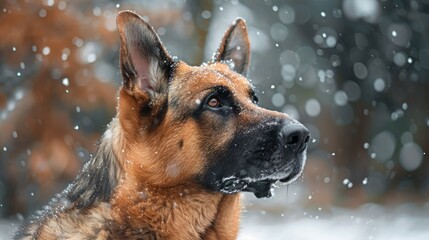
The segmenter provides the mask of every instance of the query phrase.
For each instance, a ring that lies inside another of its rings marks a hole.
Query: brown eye
[[[207,103],[208,106],[212,108],[216,108],[220,107],[221,104],[220,103],[219,99],[216,97],[211,97]]]

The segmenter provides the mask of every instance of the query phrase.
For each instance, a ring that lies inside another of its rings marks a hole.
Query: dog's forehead
[[[172,83],[175,87],[178,87],[190,93],[196,93],[218,86],[223,86],[228,88],[231,92],[236,93],[242,96],[248,96],[252,89],[252,88],[247,79],[243,76],[231,70],[227,64],[217,62],[212,64],[199,66],[190,66],[183,62],[181,62],[177,65]]]

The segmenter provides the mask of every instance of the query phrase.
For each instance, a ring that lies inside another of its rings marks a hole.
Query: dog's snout
[[[287,148],[294,152],[300,152],[306,149],[307,145],[309,141],[310,137],[308,129],[301,124],[299,123],[290,123],[285,125],[282,129],[281,135],[283,139],[282,138],[283,142]]]

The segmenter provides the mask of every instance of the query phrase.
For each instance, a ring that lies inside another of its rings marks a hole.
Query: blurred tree
[[[88,160],[96,142],[105,126],[115,114],[116,92],[121,81],[118,71],[118,35],[116,31],[116,13],[122,9],[133,9],[150,21],[164,40],[175,50],[186,45],[179,53],[189,58],[191,63],[197,63],[202,55],[202,49],[209,20],[201,18],[201,11],[211,11],[211,1],[197,1],[197,5],[174,1],[99,1],[89,2],[85,1],[23,0],[0,2],[0,34],[5,37],[0,38],[0,147],[0,201],[1,205],[0,214],[29,213],[47,201],[53,194],[62,190],[66,184],[74,179],[83,162]]]
[[[116,41],[115,33],[102,26],[107,25],[107,19],[101,16],[87,16],[64,0],[54,5],[52,1],[8,1],[1,4],[2,11],[0,32],[4,37],[0,39],[1,65],[1,94],[6,100],[2,106],[0,132],[0,145],[5,146],[1,158],[4,165],[1,171],[7,190],[5,205],[7,210],[6,214],[25,212],[28,202],[46,201],[51,195],[53,191],[57,191],[75,176],[81,164],[77,155],[87,159],[85,148],[91,150],[100,130],[99,125],[105,124],[107,117],[113,115],[115,87],[104,82],[112,81],[114,76],[101,81],[94,71],[97,66],[92,63],[110,53],[101,51],[103,47],[113,45]]]

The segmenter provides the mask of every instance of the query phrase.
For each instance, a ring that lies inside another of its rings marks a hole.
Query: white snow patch
[[[278,240],[289,239],[312,240],[360,240],[364,239],[379,240],[400,240],[404,239],[421,240],[426,240],[429,235],[429,230],[427,227],[429,223],[429,217],[427,219],[428,209],[405,205],[394,208],[387,208],[373,204],[367,204],[355,210],[336,208],[310,211],[304,214],[305,210],[290,209],[280,212],[268,212],[262,209],[249,209],[243,213],[240,233],[238,239],[242,240],[265,239]]]

